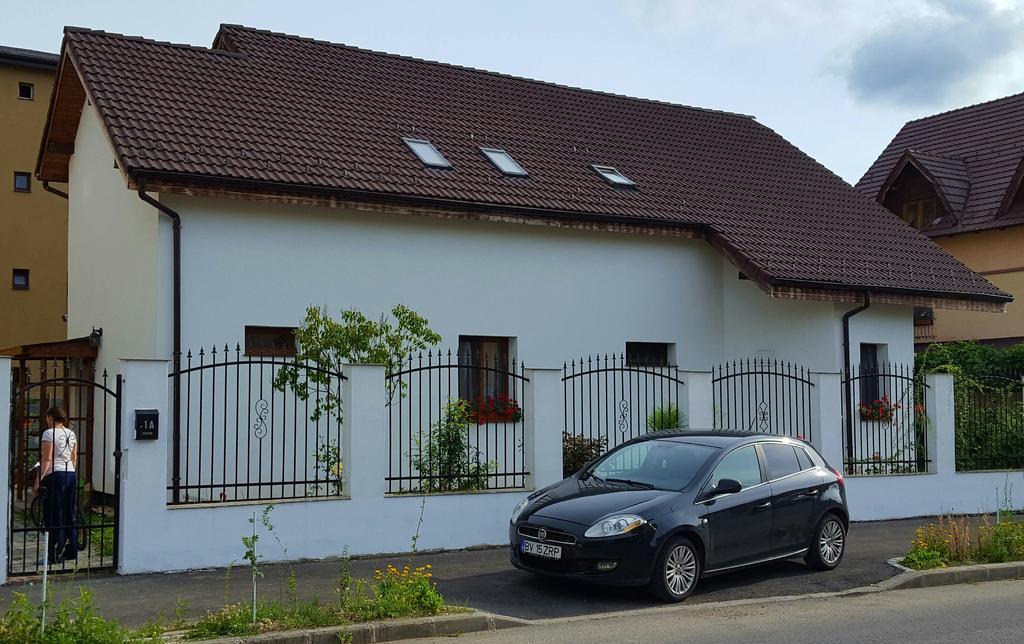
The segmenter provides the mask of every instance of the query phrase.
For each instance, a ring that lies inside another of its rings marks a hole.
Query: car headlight
[[[603,519],[589,528],[585,533],[585,537],[593,538],[617,536],[628,533],[646,524],[646,520],[638,515],[628,514],[620,514],[618,515],[612,515]]]
[[[513,510],[510,519],[510,523],[515,523],[524,510],[530,502],[530,498],[525,498],[516,505]]]

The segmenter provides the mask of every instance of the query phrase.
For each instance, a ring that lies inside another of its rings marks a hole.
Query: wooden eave
[[[20,345],[0,350],[0,356],[8,356],[18,360],[59,360],[69,358],[97,359],[99,351],[99,347],[91,343],[89,336],[67,340]]]
[[[38,180],[64,183],[68,181],[70,159],[74,152],[75,141],[86,98],[86,93],[65,43],[62,50],[53,92],[51,94],[47,117],[38,154],[35,175]]]
[[[906,150],[879,190],[876,200],[879,204],[883,204],[888,192],[899,178],[905,168],[909,165],[918,171],[931,185],[936,196],[955,222],[960,220],[960,213],[954,210],[941,186],[929,169],[915,158],[912,150]]]

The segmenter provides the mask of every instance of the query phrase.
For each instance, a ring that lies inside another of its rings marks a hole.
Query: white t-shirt
[[[53,443],[53,448],[51,466],[42,474],[43,478],[54,471],[75,471],[72,457],[77,447],[77,438],[73,431],[64,426],[45,430],[41,439],[43,443]]]

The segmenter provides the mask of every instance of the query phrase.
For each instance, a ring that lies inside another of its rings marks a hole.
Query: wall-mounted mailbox
[[[158,410],[152,409],[136,409],[134,413],[135,423],[135,440],[156,440],[158,436],[159,417]]]

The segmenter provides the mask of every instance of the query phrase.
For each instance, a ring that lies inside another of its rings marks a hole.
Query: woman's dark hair
[[[63,424],[66,423],[67,415],[65,411],[62,407],[58,406],[52,406],[46,413],[47,416],[53,418],[54,422]]]

